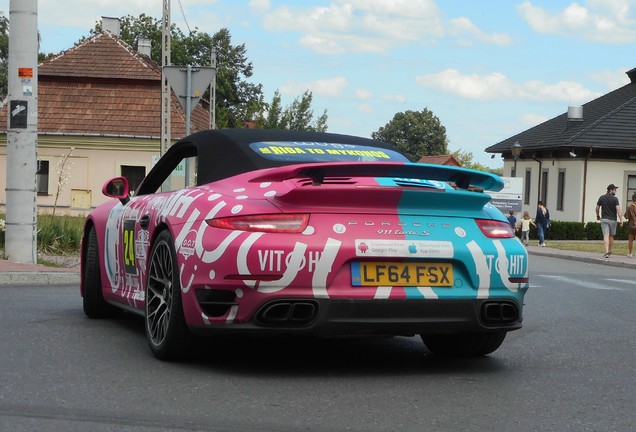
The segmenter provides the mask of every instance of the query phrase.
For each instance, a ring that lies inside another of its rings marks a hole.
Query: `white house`
[[[585,222],[596,221],[595,207],[598,197],[606,192],[607,187],[611,182],[619,187],[617,195],[623,208],[631,201],[631,196],[636,190],[636,68],[627,72],[631,83],[578,107],[569,107],[567,112],[487,148],[487,153],[500,153],[504,159],[503,176],[522,177],[524,182],[522,211],[527,210],[534,216],[538,200],[544,201],[549,210],[553,220]],[[514,143],[519,143],[520,153],[515,159],[513,152]]]

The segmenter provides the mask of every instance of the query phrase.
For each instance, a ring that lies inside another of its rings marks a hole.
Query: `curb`
[[[58,285],[80,285],[80,273],[77,271],[48,271],[44,270],[28,271],[11,271],[6,271],[0,272],[0,286],[21,286],[30,285],[35,286]],[[546,248],[537,248],[534,247],[526,249],[529,255],[568,259],[592,264],[596,264],[626,268],[636,268],[636,259],[632,259],[622,256],[614,256],[609,259],[605,259],[595,254],[588,253],[557,250]]]
[[[0,286],[49,285],[79,285],[80,281],[80,274],[77,272],[61,272],[6,272],[0,273]]]
[[[532,255],[566,259],[593,264],[605,265],[609,266],[627,268],[636,268],[636,259],[631,259],[631,262],[625,257],[614,256],[614,259],[605,259],[601,257],[598,257],[594,254],[585,253],[587,255],[582,255],[583,253],[577,255],[576,253],[570,254],[564,251],[554,252],[547,250],[536,250],[528,249],[528,254]]]

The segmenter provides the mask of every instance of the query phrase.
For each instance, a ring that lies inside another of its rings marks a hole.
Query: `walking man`
[[[615,196],[617,188],[614,184],[609,184],[607,187],[607,193],[598,198],[596,209],[597,220],[600,220],[601,229],[603,234],[603,238],[605,251],[604,258],[609,258],[612,252],[613,242],[617,227],[617,216],[622,227],[623,221],[623,214],[619,203],[619,199]]]

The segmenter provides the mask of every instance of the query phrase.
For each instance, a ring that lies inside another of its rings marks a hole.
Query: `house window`
[[[36,180],[37,194],[45,195],[49,195],[49,161],[45,160],[38,160],[37,163]]]
[[[135,191],[145,176],[146,172],[145,166],[121,165],[121,176],[125,177],[128,181],[130,190]]]
[[[546,206],[547,206],[548,198],[548,172],[549,171],[545,170],[541,172],[541,191],[539,200],[543,201]]]
[[[529,205],[530,201],[531,183],[531,174],[532,172],[530,168],[527,168],[525,172],[524,189],[524,204]]]
[[[636,191],[636,175],[628,175],[627,182],[627,196],[625,199],[625,203],[630,204],[628,203],[632,200],[632,196]]]
[[[565,170],[559,170],[558,176],[557,195],[557,210],[562,211],[564,208],[565,183]]]

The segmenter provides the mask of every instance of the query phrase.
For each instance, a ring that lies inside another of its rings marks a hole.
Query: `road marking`
[[[542,275],[542,277],[549,278],[557,281],[560,283],[579,286],[585,288],[601,290],[609,290],[624,291],[626,288],[621,288],[604,285],[588,282],[580,281],[582,280],[562,276]],[[627,280],[616,280],[622,282],[627,282]]]
[[[612,282],[624,283],[625,284],[636,285],[636,280],[626,279],[605,279]]]

